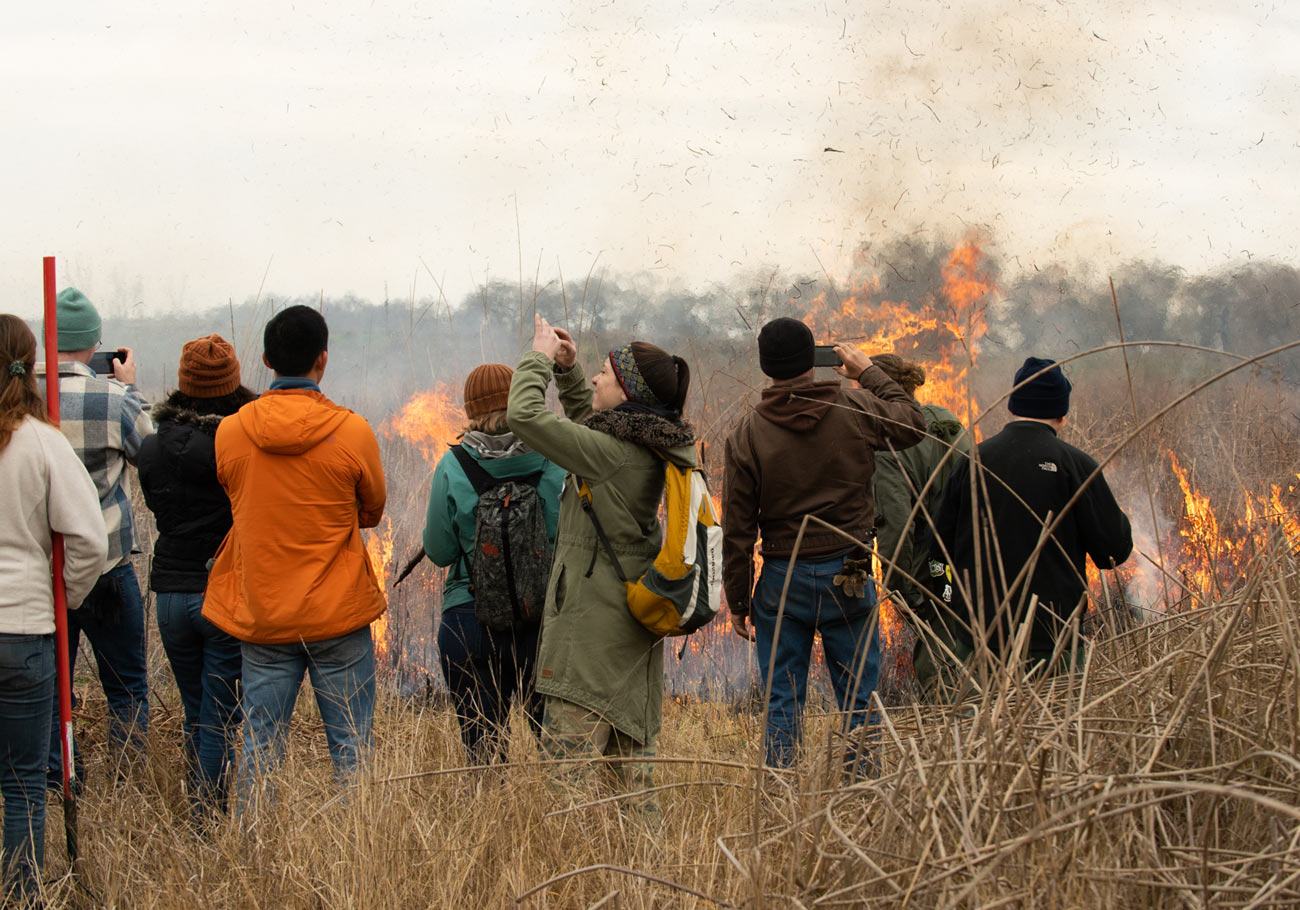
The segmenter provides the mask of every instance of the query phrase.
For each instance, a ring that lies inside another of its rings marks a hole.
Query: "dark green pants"
[[[916,629],[917,640],[913,652],[914,671],[918,694],[921,701],[936,704],[951,704],[962,700],[969,695],[966,670],[975,649],[962,638],[952,635],[941,623]],[[1049,676],[1083,667],[1087,644],[1081,640],[1072,654],[1068,647],[1046,671]],[[1026,669],[1045,664],[1052,659],[1053,650],[1030,650],[1025,661]]]

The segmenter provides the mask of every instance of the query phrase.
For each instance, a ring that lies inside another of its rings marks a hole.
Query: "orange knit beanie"
[[[469,373],[464,383],[464,402],[466,417],[472,420],[489,413],[506,408],[513,372],[509,366],[498,363],[489,363],[478,366]]]
[[[214,334],[186,342],[183,348],[178,373],[178,386],[181,393],[194,398],[215,398],[233,393],[241,384],[240,366],[232,346],[219,335]]]

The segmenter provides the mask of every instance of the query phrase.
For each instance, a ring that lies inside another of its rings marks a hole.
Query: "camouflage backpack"
[[[488,473],[461,445],[452,445],[451,449],[479,498],[475,511],[473,552],[461,556],[468,563],[469,589],[474,598],[476,620],[496,632],[519,626],[539,623],[544,607],[552,556],[542,503],[536,489],[542,477],[541,471],[523,477],[497,478]]]

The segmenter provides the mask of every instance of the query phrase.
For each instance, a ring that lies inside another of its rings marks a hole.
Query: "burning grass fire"
[[[1185,468],[1176,445],[1166,445],[1158,463],[1154,499],[1133,482],[1120,489],[1122,504],[1134,520],[1137,554],[1109,575],[1108,585],[1090,563],[1088,580],[1094,606],[1114,600],[1138,618],[1199,605],[1235,589],[1280,536],[1290,551],[1300,546],[1294,469],[1257,483],[1197,488],[1195,467]],[[924,364],[928,380],[917,392],[919,400],[943,405],[967,422],[981,413],[981,402],[1005,390],[1006,356],[984,373],[981,356],[990,332],[990,314],[1000,305],[997,270],[978,241],[972,238],[943,252],[932,284],[914,282],[915,293],[900,297],[883,275],[859,276],[842,296],[831,290],[805,302],[790,300],[787,313],[805,318],[819,338],[851,341],[866,353],[897,353]],[[415,394],[381,426],[388,464],[398,465],[404,479],[419,479],[424,489],[412,492],[410,514],[395,515],[366,536],[373,565],[390,586],[390,614],[374,625],[383,667],[437,677],[431,643],[440,602],[442,573],[424,565],[403,588],[391,589],[398,568],[419,537],[429,472],[465,428],[458,384],[439,380],[428,389]],[[731,631],[725,615],[687,641],[680,661],[669,661],[670,686],[678,690],[739,687],[753,671],[751,656]],[[751,362],[752,379],[732,393],[738,399],[701,401],[702,459],[719,496],[721,483],[721,444],[746,393],[761,383]],[[910,674],[910,632],[882,589],[879,621],[888,673]],[[713,388],[711,377],[731,368],[712,351],[707,338],[695,338],[697,388]],[[1093,409],[1107,394],[1082,399],[1071,420],[1085,436],[1096,423]],[[1114,465],[1127,477],[1135,459],[1121,449]],[[995,415],[976,426],[976,439],[997,427]]]
[[[465,427],[465,417],[460,401],[460,388],[447,383],[438,381],[432,389],[415,394],[399,412],[382,425],[381,432],[390,438],[396,437],[406,440],[418,448],[430,466],[434,466],[450,444],[458,439]]]
[[[1232,593],[1279,545],[1288,553],[1300,552],[1300,524],[1296,517],[1296,485],[1267,484],[1266,492],[1243,488],[1240,492],[1241,511],[1221,520],[1209,494],[1196,488],[1191,470],[1185,468],[1173,451],[1163,453],[1181,496],[1181,514],[1165,529],[1161,543],[1166,562],[1162,565],[1157,554],[1138,551],[1138,562],[1117,572],[1126,597],[1145,611],[1183,608],[1194,609]]]
[[[397,590],[391,584],[421,533],[433,466],[465,426],[456,384],[437,381],[376,422],[389,486],[387,516],[365,535],[369,560],[389,593],[390,612],[373,625],[382,673],[372,765],[340,797],[316,725],[295,723],[279,801],[250,830],[233,813],[194,835],[183,763],[175,760],[184,732],[157,638],[150,646],[150,685],[159,685],[146,760],[115,784],[102,695],[89,686],[78,714],[87,768],[80,868],[72,875],[59,838],[47,836],[46,896],[51,907],[95,904],[109,906],[285,906],[756,907],[760,906],[1279,907],[1300,905],[1300,573],[1300,397],[1280,371],[1214,387],[1136,433],[1149,416],[1179,395],[1205,364],[1155,348],[1130,350],[1132,378],[1117,354],[1091,352],[1066,367],[1076,391],[1064,435],[1104,461],[1109,484],[1132,521],[1137,554],[1115,571],[1090,571],[1093,642],[1084,672],[1032,677],[1015,666],[990,667],[980,689],[957,705],[924,704],[902,689],[891,703],[887,674],[901,670],[910,630],[884,610],[887,654],[877,744],[880,776],[844,784],[841,721],[824,692],[810,694],[804,754],[790,771],[761,771],[763,729],[752,654],[722,619],[672,650],[655,773],[665,816],[653,833],[630,823],[621,801],[596,785],[556,799],[536,739],[516,713],[506,763],[488,773],[467,766],[456,722],[444,705],[416,697],[441,684],[433,642],[443,577],[426,562]],[[991,436],[1006,410],[990,407],[1026,352],[999,320],[1014,311],[1022,326],[1042,310],[1042,300],[1007,289],[977,243],[941,250],[927,280],[904,264],[855,281],[847,299],[829,293],[811,304],[819,340],[850,336],[867,351],[895,351],[921,361],[931,377],[917,396],[981,418]],[[697,330],[689,340],[698,393],[690,405],[715,493],[720,493],[721,442],[762,381],[749,357],[752,340],[718,321],[717,334]],[[807,302],[765,301],[764,315],[802,315]],[[49,829],[57,830],[61,802],[51,799]],[[587,352],[608,341],[590,329]]]

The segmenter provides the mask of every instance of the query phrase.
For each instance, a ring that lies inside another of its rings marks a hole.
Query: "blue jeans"
[[[484,627],[476,620],[473,603],[452,607],[443,612],[437,635],[442,670],[455,706],[468,759],[477,765],[505,759],[506,735],[512,698],[517,692],[535,733],[541,729],[543,700],[533,687],[533,675],[540,625],[496,632]]]
[[[43,862],[46,794],[45,765],[52,705],[56,687],[54,635],[0,634],[0,789],[3,793],[4,817],[0,905],[8,906],[9,898],[19,899],[37,894],[39,870]]]
[[[844,556],[816,562],[801,559],[796,563],[787,596],[774,658],[772,648],[782,588],[791,563],[787,560],[769,559],[764,562],[752,601],[752,621],[756,636],[760,683],[765,688],[770,668],[772,672],[772,687],[764,739],[765,761],[771,767],[788,767],[795,763],[814,635],[820,633],[827,666],[838,705],[846,715],[846,733],[858,729],[868,720],[870,699],[879,679],[880,649],[878,634],[871,634],[871,613],[877,601],[874,586],[869,579],[863,598],[847,598],[831,581],[842,569]],[[866,768],[869,761],[862,748],[851,745],[850,767]]]
[[[161,592],[156,595],[156,611],[160,636],[175,678],[184,710],[184,748],[191,799],[196,810],[206,805],[221,810],[226,805],[228,769],[233,765],[240,718],[239,689],[242,667],[241,643],[202,617],[203,594]]]
[[[80,608],[68,611],[68,624],[70,667],[75,679],[75,665],[82,631],[90,642],[97,664],[99,677],[109,708],[108,740],[128,757],[143,756],[149,716],[144,613],[141,595],[133,567],[128,564],[105,573]],[[59,741],[58,700],[56,693],[50,742],[49,774],[50,780],[62,780],[62,765]]]
[[[369,625],[347,635],[322,641],[264,645],[244,642],[242,646],[245,727],[241,762],[237,783],[238,811],[242,814],[249,808],[254,789],[277,767],[284,753],[288,728],[304,674],[309,674],[338,781],[342,784],[357,768],[370,748],[375,704],[375,658]]]

